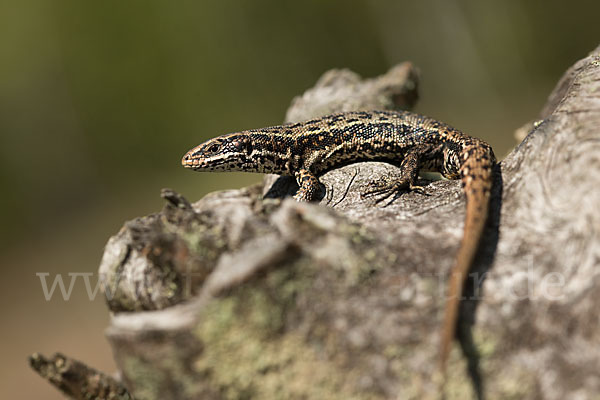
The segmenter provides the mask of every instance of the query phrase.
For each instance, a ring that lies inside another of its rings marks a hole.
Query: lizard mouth
[[[194,158],[188,153],[182,157],[181,163],[184,167],[189,168],[195,168],[199,167],[199,160]]]

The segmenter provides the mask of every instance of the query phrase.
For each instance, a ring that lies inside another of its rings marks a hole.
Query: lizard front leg
[[[299,188],[293,198],[298,201],[311,201],[315,200],[320,190],[320,184],[318,178],[312,173],[308,170],[303,168],[297,171],[295,175]]]

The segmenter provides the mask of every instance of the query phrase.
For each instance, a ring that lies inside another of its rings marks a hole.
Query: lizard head
[[[234,133],[220,136],[209,140],[195,147],[186,153],[181,160],[184,167],[199,171],[215,172],[220,171],[235,171],[248,170],[250,162],[250,155],[252,151],[252,142],[249,136],[243,133]]]

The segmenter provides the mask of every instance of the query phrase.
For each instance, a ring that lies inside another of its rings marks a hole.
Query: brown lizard
[[[211,139],[189,151],[182,159],[183,166],[198,171],[240,171],[270,173],[295,176],[299,186],[294,198],[299,201],[310,201],[316,198],[320,188],[318,177],[327,171],[345,165],[362,161],[382,161],[400,166],[401,178],[386,186],[379,186],[368,192],[388,195],[408,189],[419,189],[416,182],[419,171],[435,171],[450,179],[460,179],[466,200],[466,213],[463,236],[451,271],[440,344],[439,369],[444,382],[445,367],[456,331],[459,305],[465,279],[471,267],[486,221],[492,184],[492,169],[496,161],[492,148],[484,141],[469,136],[443,123],[427,117],[408,112],[376,111],[359,111],[334,114],[304,122],[227,134]]]

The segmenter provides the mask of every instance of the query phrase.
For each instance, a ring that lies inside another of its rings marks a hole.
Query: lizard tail
[[[463,235],[450,276],[440,344],[439,370],[445,381],[447,362],[455,335],[457,326],[459,306],[462,295],[464,284],[478,248],[488,213],[490,195],[492,183],[492,168],[495,162],[495,158],[492,150],[489,146],[469,146],[460,153],[461,160],[460,173],[462,186],[466,199],[466,212]]]

